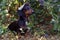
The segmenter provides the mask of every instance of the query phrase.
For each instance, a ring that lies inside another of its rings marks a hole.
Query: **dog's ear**
[[[22,10],[25,5],[25,2],[23,5],[18,8],[18,10]]]

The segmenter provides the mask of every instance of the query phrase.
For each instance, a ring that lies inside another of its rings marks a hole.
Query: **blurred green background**
[[[37,27],[34,26],[36,26],[41,25],[38,23],[45,21],[44,19],[47,17],[50,17],[49,15],[53,16],[52,17],[52,19],[48,22],[47,20],[44,25],[47,24],[52,24],[53,28],[52,30],[59,30],[60,32],[60,0],[44,0],[44,5],[43,9],[41,9],[40,2],[37,0],[0,0],[0,34],[2,34],[6,32],[7,32],[7,28],[10,23],[14,21],[18,20],[19,16],[18,18],[17,10],[18,6],[20,6],[26,2],[29,2],[30,3],[33,10],[35,11],[34,14],[33,14],[29,17],[30,19],[29,18],[30,21],[28,25],[27,26],[32,28],[32,32],[34,29],[36,30],[34,31],[39,30],[43,33],[42,31],[41,31],[42,30]],[[34,28],[32,27],[36,27]],[[50,18],[48,18],[48,19],[49,19]]]

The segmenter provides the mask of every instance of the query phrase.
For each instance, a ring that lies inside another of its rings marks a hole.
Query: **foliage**
[[[46,18],[47,17],[45,16],[50,17],[46,15],[52,15],[53,18],[51,19],[53,20],[48,22],[47,20],[46,23],[44,25],[47,23],[51,24],[55,27],[52,29],[57,30],[59,30],[60,32],[60,15],[59,17],[60,13],[60,0],[45,0],[44,2],[44,6],[42,8],[38,0],[24,0],[26,1],[22,0],[0,0],[0,24],[1,28],[0,29],[2,30],[6,30],[2,28],[2,25],[5,24],[5,25],[9,24],[13,21],[17,20],[18,18],[17,9],[19,5],[20,7],[23,3],[28,2],[30,3],[32,8],[35,12],[29,17],[30,19],[30,23],[29,21],[28,27],[32,27],[31,28],[40,23],[41,22],[45,21],[44,19]],[[35,30],[37,29],[35,28],[34,28]],[[44,32],[43,30],[42,34]],[[32,28],[32,30],[33,30],[33,29]],[[40,30],[40,29],[39,28],[39,30]],[[1,30],[1,32],[2,32],[2,31]],[[1,34],[1,33],[0,32],[0,34]]]

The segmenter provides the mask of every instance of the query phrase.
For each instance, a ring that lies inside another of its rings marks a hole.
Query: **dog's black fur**
[[[21,10],[17,10],[17,12],[19,16],[19,17],[18,21],[15,21],[11,23],[8,27],[9,30],[14,31],[17,33],[21,33],[21,32],[20,28],[23,27],[26,27],[26,30],[25,28],[23,28],[24,34],[28,31],[28,27],[27,29],[26,24],[25,22],[28,20],[28,17],[26,17],[25,11],[29,10],[28,13],[29,11],[28,16],[30,16],[31,15],[33,11],[31,9],[31,13],[29,12],[31,8],[29,4],[30,3],[26,3],[22,9]]]
[[[28,29],[23,29],[24,33],[21,33],[20,27],[21,28],[20,26],[19,26],[17,21],[15,21],[11,23],[8,27],[8,28],[10,31],[14,31],[18,34],[19,32],[21,35],[25,35],[25,33],[26,33]]]

